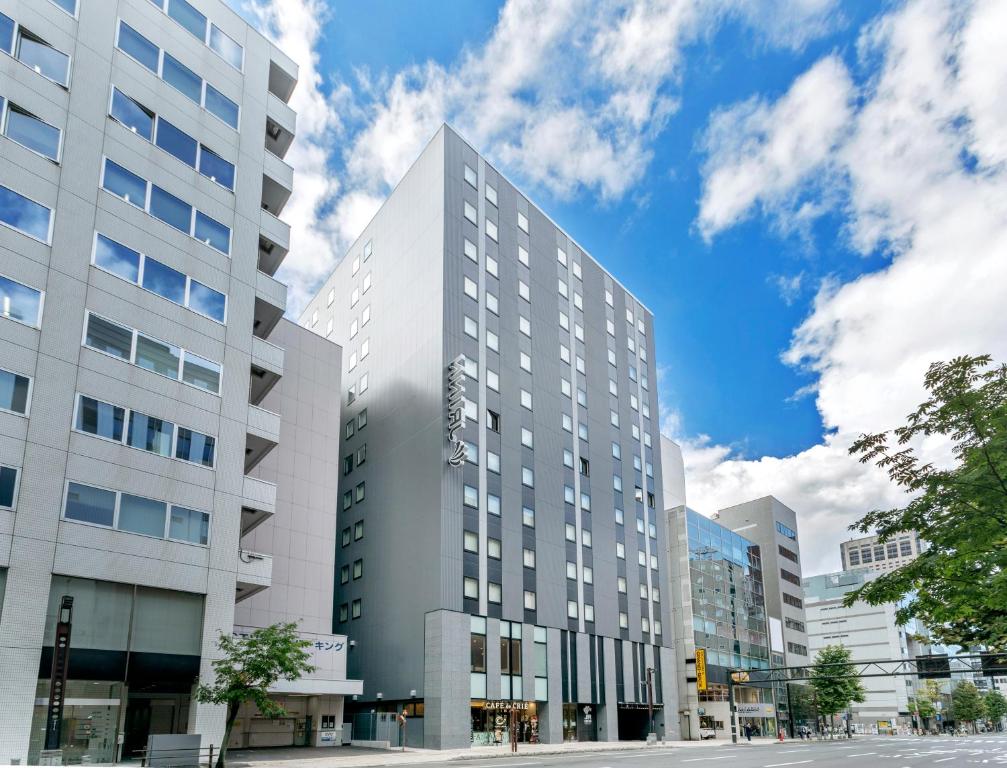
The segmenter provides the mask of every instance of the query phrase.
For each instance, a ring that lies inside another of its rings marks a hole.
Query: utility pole
[[[728,674],[729,701],[731,728],[731,738],[733,744],[737,744],[738,739],[736,710],[735,691],[735,682],[734,677],[735,673],[732,672]]]

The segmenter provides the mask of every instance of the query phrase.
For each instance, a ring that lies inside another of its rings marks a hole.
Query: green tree
[[[847,710],[853,702],[863,702],[865,698],[865,691],[856,672],[855,666],[851,661],[851,651],[840,645],[830,645],[823,648],[817,653],[812,667],[810,683],[819,713],[830,718],[830,724],[834,726],[836,714]]]
[[[226,748],[241,704],[252,701],[265,718],[285,717],[286,711],[269,697],[269,688],[280,680],[296,680],[304,674],[314,671],[307,648],[312,644],[299,638],[296,623],[280,623],[256,630],[242,637],[222,633],[216,644],[223,657],[211,662],[216,677],[212,684],[199,683],[196,695],[198,701],[228,706],[225,732],[216,764],[217,768],[224,768]]]
[[[986,693],[984,697],[984,701],[986,716],[993,722],[995,729],[1000,730],[1002,719],[1007,713],[1007,699],[998,691],[993,690]]]
[[[974,684],[964,680],[954,688],[951,694],[952,716],[955,720],[971,724],[974,730],[976,721],[985,717],[984,699]]]
[[[898,620],[902,625],[917,617],[941,643],[968,646],[983,644],[993,649],[1007,648],[1007,364],[993,367],[990,355],[960,357],[931,365],[924,380],[930,397],[893,433],[864,434],[851,446],[850,454],[859,454],[861,463],[874,463],[888,472],[890,479],[913,497],[903,508],[872,511],[851,528],[864,533],[878,532],[882,543],[904,534],[918,534],[930,547],[913,561],[866,584],[845,597],[847,606],[860,599],[870,604],[899,603]],[[911,443],[928,437],[931,443],[941,445],[938,435],[951,443],[952,466],[942,468],[921,461]]]

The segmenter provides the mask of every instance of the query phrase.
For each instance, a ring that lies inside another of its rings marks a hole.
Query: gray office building
[[[774,638],[773,666],[803,666],[811,663],[808,653],[808,638],[805,613],[802,565],[796,512],[771,495],[722,509],[714,517],[720,524],[752,541],[759,546],[762,562],[766,609],[774,624],[769,628]]]
[[[648,676],[657,732],[677,736],[676,708],[667,575],[652,313],[446,125],[435,136],[304,311],[300,322],[344,347],[339,538],[334,632],[350,637],[349,677],[364,680],[364,692],[348,709],[407,712],[409,742],[437,749],[510,739],[541,741],[643,738],[649,732]]]
[[[235,602],[268,587],[272,578],[270,553],[248,553],[242,536],[276,509],[276,485],[248,474],[278,441],[280,416],[258,405],[283,373],[284,350],[266,340],[286,308],[286,288],[273,277],[289,246],[289,228],[277,218],[291,193],[292,169],[281,160],[293,138],[295,117],[287,103],[297,79],[297,66],[219,0],[0,0],[0,582],[0,762],[108,763],[136,756],[151,734],[200,734],[204,746],[221,743],[226,711],[194,701],[194,680],[210,676],[219,633],[232,631]]]

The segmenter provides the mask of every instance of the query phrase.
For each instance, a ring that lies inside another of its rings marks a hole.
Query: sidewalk
[[[686,749],[714,744],[729,745],[731,742],[665,741],[648,748],[644,742],[570,742],[562,744],[521,744],[516,755],[510,751],[509,745],[488,746],[451,750],[432,750],[408,747],[407,752],[363,749],[347,747],[246,750],[228,751],[227,765],[237,768],[244,766],[255,768],[287,767],[295,763],[307,763],[313,768],[362,768],[457,761],[463,766],[465,761],[533,755],[537,756],[579,753],[598,753],[650,749],[659,751],[674,748]]]

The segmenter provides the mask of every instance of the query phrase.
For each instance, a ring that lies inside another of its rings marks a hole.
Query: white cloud
[[[706,239],[746,218],[757,204],[779,214],[792,208],[795,185],[815,177],[820,180],[849,122],[854,88],[845,66],[837,56],[831,56],[821,60],[795,81],[788,92],[774,104],[755,98],[713,114],[703,142],[703,148],[707,156],[703,169],[703,188],[698,224]]]
[[[1007,83],[1007,58],[991,26],[1002,20],[1004,4],[994,0],[967,5],[946,0],[915,0],[885,17],[861,36],[864,59],[880,58],[880,69],[864,89],[863,104],[836,133],[846,138],[817,163],[832,166],[848,181],[838,209],[846,215],[851,242],[865,252],[884,247],[893,257],[888,267],[844,284],[829,282],[820,289],[808,318],[797,328],[783,360],[817,374],[817,406],[828,434],[822,443],[790,457],[743,460],[722,446],[684,441],[691,503],[705,512],[770,492],[799,511],[807,572],[839,567],[837,539],[848,524],[873,508],[901,505],[907,500],[879,471],[859,464],[845,452],[858,433],[895,427],[923,399],[922,378],[929,363],[961,354],[987,352],[1007,360],[1007,316],[1003,311],[1007,278],[1007,170],[1002,158],[1007,136],[1002,103],[984,89]],[[793,173],[790,187],[774,182],[770,191],[747,196],[749,208],[764,194],[786,197],[806,180],[805,174]],[[947,460],[947,445],[932,439],[922,449],[939,460]],[[747,174],[746,159],[738,155],[737,168]],[[732,167],[721,163],[716,172],[729,174]],[[732,221],[748,212],[735,206]],[[771,123],[763,127],[770,134],[782,128]],[[766,114],[788,115],[769,106]]]
[[[289,311],[295,315],[442,123],[448,121],[510,175],[563,199],[586,193],[598,196],[603,203],[621,198],[641,180],[652,157],[652,145],[677,107],[675,92],[683,71],[682,50],[727,19],[738,20],[766,44],[796,47],[831,28],[837,0],[729,0],[507,0],[484,44],[464,49],[451,63],[422,62],[393,73],[359,71],[356,92],[339,83],[323,83],[316,50],[327,12],[323,0],[248,0],[252,17],[301,63],[301,78],[292,103],[298,113],[298,137],[287,159],[296,168],[295,192],[282,217],[292,225],[292,249],[279,276],[290,283]],[[339,160],[346,168],[338,177],[331,172]]]

